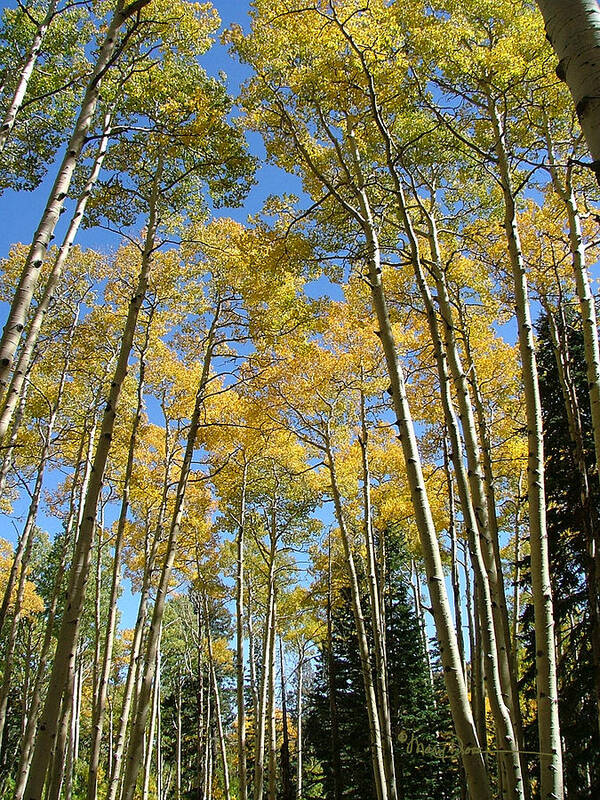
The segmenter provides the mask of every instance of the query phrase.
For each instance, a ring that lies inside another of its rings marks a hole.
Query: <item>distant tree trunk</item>
[[[336,672],[333,651],[333,592],[331,550],[331,532],[328,537],[328,571],[327,594],[327,672],[329,705],[331,729],[331,747],[333,791],[333,800],[341,800],[342,795],[341,756],[341,748],[337,707]]]
[[[375,546],[372,525],[371,496],[371,479],[368,446],[368,433],[364,392],[361,387],[360,400],[361,433],[359,437],[362,464],[363,502],[363,521],[370,602],[371,625],[375,655],[375,679],[377,691],[377,702],[382,740],[382,751],[385,771],[390,800],[397,800],[398,795],[396,783],[394,749],[392,733],[388,683],[385,632],[385,624],[381,616],[382,603],[376,563]]]
[[[343,545],[347,570],[350,584],[353,612],[356,629],[369,724],[371,755],[377,800],[388,800],[389,788],[384,761],[382,739],[377,702],[365,623],[361,604],[360,589],[349,532],[347,529],[341,493],[338,484],[335,461],[329,434],[329,422],[326,422],[325,445],[326,465],[329,472],[334,507]]]
[[[275,561],[277,540],[275,535],[271,535],[270,547],[268,561],[268,586],[267,609],[263,639],[263,648],[262,669],[259,694],[258,713],[255,719],[255,740],[254,755],[255,759],[254,780],[254,800],[262,800],[264,788],[264,775],[265,769],[264,762],[267,719],[269,700],[270,676],[273,660],[271,655],[274,641],[275,591]]]
[[[268,699],[267,706],[268,728],[269,732],[268,741],[268,800],[276,800],[277,790],[277,741],[275,695],[276,649],[277,625],[277,586],[274,590],[271,631],[268,656],[270,661],[268,687]]]
[[[296,732],[297,739],[296,758],[297,762],[296,769],[296,800],[302,800],[303,792],[303,680],[305,653],[305,642],[299,649],[297,672],[297,683],[296,696],[297,718]]]
[[[156,552],[161,538],[166,510],[169,478],[166,468],[162,496],[155,528],[151,543],[146,540],[146,550],[144,562],[144,570],[137,617],[134,632],[130,655],[117,736],[114,745],[114,753],[110,773],[107,800],[116,800],[120,783],[123,758],[126,741],[126,733],[131,709],[134,699],[138,675],[141,670],[140,660],[147,609],[151,585],[151,575],[156,559]]]
[[[223,771],[223,790],[225,800],[230,800],[231,796],[225,737],[222,718],[220,697],[212,648],[212,636],[210,628],[210,623],[208,605],[206,597],[204,597],[204,606],[207,649],[209,672],[214,701],[215,715],[219,747]]]
[[[236,678],[237,702],[238,784],[238,790],[239,800],[247,800],[246,749],[246,732],[244,682],[244,535],[246,508],[247,463],[244,461],[240,494],[240,506],[238,524],[237,549],[236,600]]]
[[[286,693],[285,670],[283,654],[283,644],[281,635],[279,639],[280,657],[280,676],[281,692],[282,714],[282,737],[281,756],[280,760],[281,766],[281,800],[295,800],[295,796],[291,769],[287,706]]]

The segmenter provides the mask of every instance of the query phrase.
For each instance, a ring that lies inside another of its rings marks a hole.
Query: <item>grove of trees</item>
[[[595,0],[563,4],[547,0],[256,0],[232,22],[213,4],[177,0],[9,0],[0,16],[0,191],[4,326],[0,345],[0,797],[18,800],[427,800],[593,800],[600,795],[600,373],[594,269],[600,254],[598,76],[600,10]],[[15,243],[9,218],[30,192],[27,241]],[[226,72],[235,64],[243,84],[228,88]]]

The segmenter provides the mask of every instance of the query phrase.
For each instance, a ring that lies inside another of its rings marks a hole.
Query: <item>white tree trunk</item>
[[[125,8],[123,0],[118,0],[117,6],[109,25],[86,89],[79,114],[64,156],[21,274],[0,342],[0,393],[4,394],[13,363],[14,355],[19,343],[33,295],[49,245],[69,191],[73,174],[90,129],[100,93],[102,78],[111,64],[117,44],[117,32],[130,16],[147,4],[151,0],[136,0]]]
[[[600,10],[597,0],[536,0],[544,19],[547,36],[559,60],[557,75],[566,82],[572,96],[578,118],[594,162],[593,167],[596,176],[600,181]]]

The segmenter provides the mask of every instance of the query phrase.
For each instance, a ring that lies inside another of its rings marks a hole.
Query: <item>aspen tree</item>
[[[108,27],[93,70],[90,76],[80,111],[48,199],[47,204],[37,229],[21,275],[0,341],[0,390],[4,394],[31,301],[49,245],[70,187],[73,174],[90,129],[98,100],[103,76],[127,41],[120,43],[118,36],[120,30],[132,16],[137,15],[151,0],[137,0],[126,6],[124,0],[119,0]]]
[[[130,301],[120,346],[119,355],[107,400],[98,443],[93,460],[93,468],[86,496],[84,509],[77,542],[77,546],[70,573],[66,604],[57,644],[57,654],[54,661],[46,701],[39,728],[32,760],[26,791],[27,798],[41,797],[48,764],[49,753],[55,734],[60,701],[73,657],[73,649],[76,645],[89,569],[97,506],[111,443],[122,384],[126,374],[139,311],[146,292],[156,244],[155,239],[159,220],[156,207],[162,169],[159,165],[153,180],[149,220],[142,255],[140,271],[134,293]]]

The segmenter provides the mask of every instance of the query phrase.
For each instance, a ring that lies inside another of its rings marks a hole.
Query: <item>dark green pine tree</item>
[[[564,765],[567,794],[570,800],[589,800],[600,797],[600,753],[590,638],[589,606],[585,573],[586,547],[586,525],[600,525],[600,498],[594,468],[594,453],[581,326],[574,313],[568,313],[566,335],[571,358],[570,366],[578,397],[590,483],[590,503],[587,509],[582,502],[581,483],[568,428],[568,422],[547,317],[543,316],[538,323],[538,365],[544,429],[547,523],[554,611],[557,635],[559,706],[561,732],[564,742]],[[535,697],[533,609],[527,605],[523,615],[525,652],[523,682],[531,698]],[[537,731],[532,723],[527,732],[529,742],[526,749],[537,750]],[[525,561],[524,584],[529,586],[529,564]]]
[[[402,574],[402,547],[398,544],[387,558],[386,597],[386,626],[390,700],[395,747],[398,793],[401,800],[428,800],[434,797],[441,800],[457,797],[458,773],[455,759],[445,756],[442,744],[451,725],[447,707],[431,685],[420,628],[410,599],[409,588]],[[325,642],[316,660],[314,680],[308,700],[305,743],[309,753],[321,770],[319,797],[367,800],[376,797],[370,755],[367,711],[351,602],[350,589],[342,591],[342,600],[332,611],[331,653]],[[367,607],[366,591],[363,604]]]

